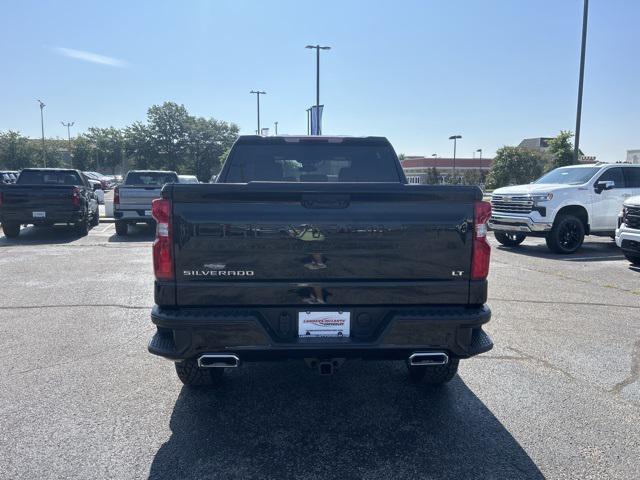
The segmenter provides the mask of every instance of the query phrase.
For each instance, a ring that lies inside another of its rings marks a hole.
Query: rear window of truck
[[[130,172],[126,178],[125,185],[141,185],[162,186],[168,183],[177,183],[178,181],[177,175],[173,173],[155,172]]]
[[[303,182],[400,182],[401,178],[397,168],[395,154],[390,146],[380,145],[345,145],[324,143],[320,144],[292,144],[277,145],[235,145],[229,160],[229,165],[225,183],[246,183],[254,181]]]
[[[77,172],[71,171],[30,171],[26,170],[21,172],[17,181],[17,184],[48,185],[82,185],[84,184]]]

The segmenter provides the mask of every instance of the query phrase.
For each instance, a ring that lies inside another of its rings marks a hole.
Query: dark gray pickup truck
[[[238,367],[243,362],[291,359],[303,359],[322,374],[332,374],[346,359],[405,360],[412,380],[442,385],[457,373],[459,360],[490,350],[494,344],[481,327],[491,318],[486,302],[490,249],[486,239],[486,223],[490,216],[490,207],[477,187],[408,185],[391,144],[381,137],[274,137],[242,136],[235,143],[215,185],[167,184],[151,209],[158,226],[153,251],[155,276],[155,304],[150,317],[158,329],[149,344],[149,352],[175,361],[178,377],[187,385],[213,384],[226,368]]]
[[[52,168],[30,168],[22,170],[15,184],[0,186],[0,218],[5,236],[14,238],[19,237],[21,225],[49,226],[62,223],[73,226],[79,236],[86,236],[90,227],[99,224],[99,212],[98,199],[94,191],[94,187],[80,170]]]

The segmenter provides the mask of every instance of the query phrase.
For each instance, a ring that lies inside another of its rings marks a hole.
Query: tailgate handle
[[[326,209],[333,208],[335,209],[348,207],[350,200],[350,195],[326,195],[308,194],[302,196],[301,203],[303,207],[313,209]]]

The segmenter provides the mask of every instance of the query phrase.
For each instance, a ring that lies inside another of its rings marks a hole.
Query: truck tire
[[[634,265],[639,266],[640,266],[640,254],[635,254],[624,252],[623,253],[626,259]]]
[[[545,237],[548,248],[555,253],[564,254],[571,254],[575,252],[582,246],[585,235],[585,228],[581,220],[572,214],[563,215],[556,219],[552,229]]]
[[[195,359],[189,359],[174,363],[176,371],[178,377],[183,384],[189,386],[208,386],[216,384],[222,377],[224,373],[223,368],[199,368]]]
[[[433,386],[442,385],[453,379],[457,372],[459,363],[459,359],[451,359],[446,365],[434,366],[412,366],[408,365],[409,376],[412,383],[425,383]]]
[[[125,222],[121,221],[117,221],[115,222],[115,226],[116,234],[119,236],[126,236],[128,233],[128,224]]]
[[[515,247],[519,245],[523,242],[526,237],[526,234],[517,232],[501,232],[495,231],[494,235],[497,241],[501,244],[508,247]]]
[[[89,229],[89,225],[88,210],[86,210],[82,220],[76,222],[74,226],[76,233],[79,237],[83,237],[88,235]]]
[[[99,211],[99,206],[92,217],[91,226],[94,227],[99,225],[100,218]]]
[[[8,238],[16,238],[19,236],[20,232],[20,223],[6,222],[2,224],[2,228],[5,236]]]

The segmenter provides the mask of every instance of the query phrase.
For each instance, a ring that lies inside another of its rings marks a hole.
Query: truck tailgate
[[[176,278],[176,302],[180,305],[213,305],[384,304],[465,304],[469,298],[474,202],[481,198],[480,190],[472,187],[434,187],[393,184],[317,184],[255,182],[247,184],[173,185],[165,187],[164,196],[172,197],[174,251]]]
[[[7,210],[15,208],[24,209],[41,210],[45,210],[62,206],[71,208],[72,202],[72,192],[75,187],[66,185],[12,185],[2,188],[3,198],[2,206]]]
[[[161,194],[161,186],[119,186],[120,208],[129,209],[143,208],[147,210],[151,209],[151,203],[153,199],[160,198]]]

